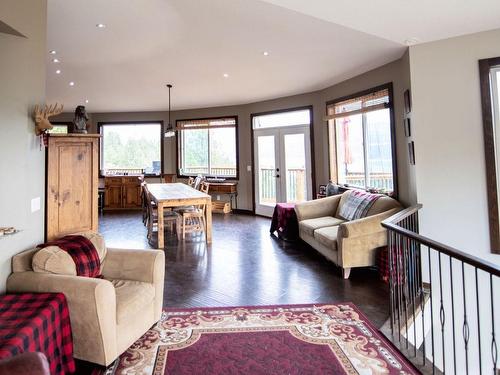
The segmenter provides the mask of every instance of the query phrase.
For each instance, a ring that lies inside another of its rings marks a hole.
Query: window
[[[183,176],[206,175],[229,178],[237,178],[238,174],[237,163],[237,117],[225,117],[220,118],[185,120],[177,120],[176,125],[178,132],[179,175]]]
[[[51,134],[67,134],[69,125],[67,124],[56,123],[52,123],[53,127],[52,129],[48,130],[48,133]]]
[[[366,189],[368,188],[390,193],[394,192],[394,165],[391,105],[389,87],[377,89],[366,94],[359,95],[346,99],[335,101],[327,106],[329,124],[330,160],[330,166],[332,179],[340,184]]]
[[[479,60],[479,64],[481,96],[484,140],[487,194],[488,200],[489,212],[490,246],[493,253],[500,254],[500,213],[498,208],[500,199],[500,151],[499,147],[500,135],[500,57],[496,57]]]
[[[99,123],[101,138],[101,169],[104,174],[141,173],[148,175],[160,175],[162,170],[162,143],[163,135],[162,130],[163,124],[160,122],[149,122],[145,123]]]
[[[305,125],[309,125],[311,121],[311,112],[308,108],[303,110],[298,110],[288,111],[264,115],[260,115],[253,117],[253,129],[259,129],[281,127],[290,126]]]

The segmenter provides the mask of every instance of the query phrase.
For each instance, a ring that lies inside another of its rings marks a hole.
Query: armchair
[[[34,272],[31,265],[36,249],[26,251],[13,257],[13,272],[7,280],[7,292],[60,292],[65,294],[69,308],[73,335],[74,357],[83,360],[106,366],[112,362],[160,319],[162,310],[165,266],[164,251],[156,250],[128,250],[108,248],[106,257],[101,265],[103,279],[39,272]]]

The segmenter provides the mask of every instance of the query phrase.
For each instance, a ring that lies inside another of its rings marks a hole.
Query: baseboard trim
[[[248,215],[254,216],[255,215],[253,211],[252,210],[240,209],[232,209],[233,213],[237,214]]]

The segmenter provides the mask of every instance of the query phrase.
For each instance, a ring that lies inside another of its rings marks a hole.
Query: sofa
[[[29,250],[14,256],[12,262],[13,272],[7,280],[7,289],[8,293],[23,292],[57,292],[64,293],[68,303],[73,336],[74,357],[83,360],[106,366],[110,364],[160,319],[162,313],[165,263],[164,251],[158,250],[130,250],[106,248],[101,262],[101,271],[103,278],[97,278],[77,276],[70,271],[63,274],[33,269],[41,266],[32,261],[38,249]],[[59,262],[52,266],[63,267],[65,262]],[[51,260],[43,259],[47,263]]]
[[[342,268],[344,278],[348,279],[352,268],[372,266],[376,264],[376,249],[387,245],[387,236],[386,229],[381,226],[381,221],[393,215],[402,209],[398,201],[385,195],[378,196],[366,213],[365,217],[354,220],[347,220],[339,214],[343,205],[347,203],[349,196],[357,190],[348,190],[342,194],[296,204],[295,209],[299,225],[299,237],[332,262]]]

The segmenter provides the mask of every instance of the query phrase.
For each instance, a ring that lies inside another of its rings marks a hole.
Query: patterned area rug
[[[161,321],[141,338],[110,367],[106,370],[106,374],[257,374],[413,374],[419,373],[368,321],[353,304],[347,304],[217,308],[178,310],[166,310],[163,314]]]

